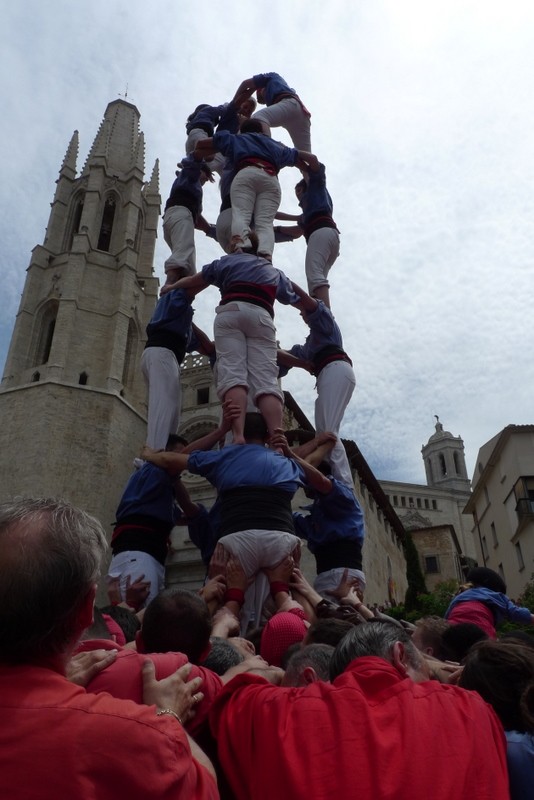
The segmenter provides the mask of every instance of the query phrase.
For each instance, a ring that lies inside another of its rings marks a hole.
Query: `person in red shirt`
[[[408,634],[393,624],[376,620],[354,627],[337,646],[330,667],[331,683],[316,681],[305,687],[283,688],[258,675],[237,676],[224,688],[213,705],[210,717],[212,733],[217,739],[219,760],[236,800],[338,800],[342,798],[394,798],[398,800],[507,800],[509,795],[504,734],[496,715],[477,694],[430,679],[421,655],[411,643]],[[280,682],[280,671],[276,670],[273,677]]]
[[[147,658],[142,675],[144,705],[116,699],[104,693],[95,695],[66,679],[67,668],[81,633],[91,624],[99,569],[107,544],[100,522],[69,504],[56,500],[26,499],[0,504],[0,710],[3,722],[0,731],[0,797],[48,800],[97,797],[104,800],[126,797],[130,800],[219,800],[213,764],[182,727],[201,698],[200,677],[185,683],[191,669],[188,664],[164,680],[156,681],[154,666]]]

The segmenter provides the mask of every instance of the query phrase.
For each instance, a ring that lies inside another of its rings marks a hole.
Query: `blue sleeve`
[[[305,345],[297,345],[292,346],[288,352],[289,352],[296,357],[305,360],[310,360],[310,356]]]
[[[203,279],[209,284],[213,284],[217,285],[217,281],[219,277],[219,271],[218,267],[220,259],[218,259],[202,267],[201,272]]]
[[[508,600],[505,613],[508,620],[514,622],[521,624],[531,624],[531,612],[528,608],[515,605],[512,601]]]
[[[227,131],[222,131],[214,134],[213,139],[213,145],[216,150],[222,153],[226,156],[232,158],[234,149],[233,134],[231,134]]]
[[[293,290],[291,282],[287,276],[279,270],[280,278],[277,286],[276,295],[276,299],[283,304],[288,305],[294,305],[300,301],[300,298]]]

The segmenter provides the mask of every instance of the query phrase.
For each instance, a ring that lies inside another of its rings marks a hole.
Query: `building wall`
[[[421,567],[429,593],[434,591],[438,584],[445,581],[454,580],[460,583],[464,579],[460,563],[460,556],[450,524],[431,528],[413,529],[410,532],[419,555]]]
[[[459,541],[462,553],[472,559],[476,559],[476,550],[470,517],[464,514],[464,508],[470,497],[470,493],[442,489],[421,485],[390,481],[380,481],[380,484],[401,521],[415,510],[428,521],[428,527],[447,525],[453,526]]]
[[[513,487],[521,477],[534,476],[534,429],[530,426],[508,426],[517,429],[511,433],[506,429],[491,451],[484,456],[484,448],[481,449],[473,481],[475,494],[468,510],[475,511],[473,529],[479,562],[500,573],[506,582],[509,596],[516,598],[521,592],[534,573],[534,505],[530,506],[533,511],[525,514],[517,513],[524,507],[519,502]]]

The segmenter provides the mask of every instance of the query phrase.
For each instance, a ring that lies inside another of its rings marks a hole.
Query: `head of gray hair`
[[[99,576],[102,558],[107,548],[107,542],[101,524],[92,516],[64,501],[53,499],[17,499],[0,504],[0,661],[15,663],[31,662],[66,652],[79,633],[78,626],[79,611]]]
[[[393,650],[396,643],[400,642],[403,646],[407,663],[414,669],[420,669],[422,662],[422,657],[411,641],[410,636],[405,630],[392,623],[376,620],[353,627],[338,644],[330,662],[330,677],[332,681],[341,674],[354,659],[365,656],[377,656],[393,664]]]
[[[300,648],[291,656],[287,664],[283,681],[284,686],[297,686],[301,685],[301,679],[304,671],[308,666],[313,668],[319,680],[325,681],[329,681],[329,670],[331,658],[334,652],[334,647],[327,644],[311,644]]]

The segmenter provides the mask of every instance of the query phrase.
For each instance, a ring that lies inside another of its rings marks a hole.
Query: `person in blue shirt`
[[[234,135],[224,131],[216,134],[210,139],[204,139],[198,143],[195,152],[199,157],[208,158],[215,152],[221,152],[229,161],[235,172],[231,181],[230,194],[232,213],[232,244],[234,248],[246,249],[250,247],[251,220],[254,215],[255,230],[258,237],[258,254],[271,259],[274,245],[273,222],[281,201],[281,190],[277,175],[284,166],[302,166],[317,161],[311,152],[290,148],[262,133],[261,123],[253,118],[242,124],[240,134]]]
[[[269,72],[255,75],[251,78],[244,80],[237,91],[248,92],[252,94],[255,90],[258,102],[266,107],[255,113],[253,118],[261,121],[266,133],[270,133],[270,127],[282,127],[287,130],[295,147],[300,150],[311,152],[311,127],[310,123],[311,115],[294,89],[276,72]]]
[[[217,392],[221,400],[230,400],[239,406],[240,414],[232,423],[233,440],[235,444],[244,444],[244,421],[249,396],[264,418],[270,434],[282,426],[284,396],[278,385],[277,347],[274,320],[274,300],[299,308],[306,294],[299,288],[300,294],[296,294],[294,286],[284,273],[277,269],[266,259],[247,253],[235,253],[223,257],[203,267],[197,275],[185,277],[172,285],[163,287],[162,294],[176,288],[201,291],[211,285],[218,286],[222,294],[214,325],[214,336],[217,355]]]

